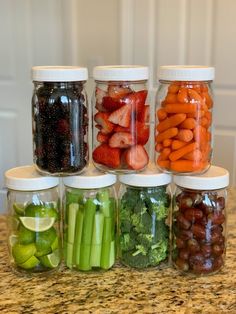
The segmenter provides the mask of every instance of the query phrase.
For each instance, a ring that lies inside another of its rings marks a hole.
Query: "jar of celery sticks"
[[[64,197],[63,201],[64,207],[64,253],[65,263],[68,268],[82,271],[99,270],[106,270],[111,268],[115,262],[116,254],[116,246],[115,242],[116,234],[116,196],[114,186],[116,179],[116,175],[102,173],[90,166],[83,175],[66,177],[63,180],[65,187]]]

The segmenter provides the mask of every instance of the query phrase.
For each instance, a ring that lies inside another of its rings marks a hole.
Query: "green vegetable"
[[[166,219],[168,215],[170,200],[164,185],[163,187],[149,187],[145,188],[131,187],[127,187],[126,191],[120,201],[119,224],[120,231],[119,240],[119,250],[123,263],[132,267],[142,268],[150,266],[157,266],[159,263],[167,258],[169,238],[169,228],[166,223]]]

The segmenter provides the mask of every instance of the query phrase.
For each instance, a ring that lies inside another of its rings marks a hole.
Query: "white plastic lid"
[[[148,67],[144,66],[134,65],[111,65],[109,66],[98,66],[93,69],[93,76],[95,80],[108,81],[130,81],[147,80],[149,76],[149,71]]]
[[[117,179],[115,175],[101,172],[96,169],[91,163],[88,168],[82,174],[78,176],[74,176],[64,177],[63,180],[64,185],[69,187],[87,189],[100,188],[110,186],[116,183]]]
[[[24,191],[34,191],[48,189],[56,186],[59,184],[59,180],[57,177],[43,176],[39,175],[35,169],[35,168],[36,167],[28,165],[30,166],[25,166],[13,168],[5,172],[5,183],[6,187],[13,190]]]
[[[219,167],[215,166],[211,166],[208,171],[201,175],[187,176],[182,176],[174,175],[173,179],[175,184],[182,187],[191,189],[202,190],[212,190],[224,188],[228,186],[229,184],[229,173],[226,169]]]
[[[56,82],[60,82],[79,81],[84,81],[88,79],[88,72],[87,68],[83,67],[69,66],[34,66],[36,67],[32,67],[31,74],[33,82],[34,81]]]
[[[139,173],[135,174],[129,174],[119,175],[119,181],[127,185],[141,187],[152,187],[166,185],[170,183],[171,181],[171,175],[161,172],[154,167],[153,165],[149,165],[145,170]]]
[[[175,81],[210,81],[214,79],[215,73],[215,68],[213,67],[204,66],[192,65],[173,65],[171,66],[160,66],[158,73],[158,79],[160,80]]]

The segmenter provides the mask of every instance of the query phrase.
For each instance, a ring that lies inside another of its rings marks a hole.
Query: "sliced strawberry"
[[[101,143],[107,143],[109,139],[109,135],[107,134],[101,133],[103,132],[98,132],[97,137],[97,141]]]
[[[135,145],[128,149],[127,150],[125,153],[125,159],[128,166],[130,168],[134,170],[140,170],[144,168],[148,163],[149,162],[149,158],[147,153],[145,149],[142,145]]]
[[[146,124],[138,121],[136,121],[136,128],[135,139],[137,144],[145,145],[148,142],[150,134],[150,130],[149,126],[145,125]]]
[[[116,85],[110,84],[108,87],[108,96],[109,96],[114,99],[118,100],[122,98],[126,95],[130,93],[131,93],[132,90],[127,86],[121,85]]]
[[[121,101],[122,100],[116,99],[111,98],[113,97],[106,96],[103,98],[103,102],[102,104],[103,108],[107,111],[112,112],[120,108],[124,105],[126,104]]]
[[[109,145],[110,147],[127,148],[135,144],[134,139],[131,133],[125,132],[116,132],[118,133],[114,133],[109,140]]]
[[[149,123],[150,117],[150,107],[149,105],[145,105],[145,107],[144,105],[142,109],[137,115],[137,120],[144,123]]]
[[[109,119],[109,121],[115,124],[117,124],[123,127],[128,127],[130,126],[131,116],[131,106],[129,105],[125,105],[120,108],[121,109],[116,110],[110,114]]]
[[[118,148],[113,148],[109,147],[106,143],[104,143],[99,146],[93,151],[93,159],[96,163],[104,165],[111,168],[118,168],[120,167],[121,159],[121,150]]]
[[[102,112],[98,112],[94,117],[94,120],[102,127],[101,132],[105,134],[111,133],[113,131],[114,125],[109,120],[109,113]]]

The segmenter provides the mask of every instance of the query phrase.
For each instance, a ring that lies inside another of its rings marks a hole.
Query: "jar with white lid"
[[[50,271],[58,269],[61,259],[61,246],[60,223],[60,206],[58,186],[59,182],[58,178],[52,177],[40,176],[36,171],[34,166],[24,166],[11,169],[5,172],[5,185],[8,189],[7,196],[8,222],[8,243],[10,260],[10,264],[13,270],[23,273],[47,273]]]
[[[74,175],[79,173],[84,170],[88,162],[88,124],[87,97],[85,89],[85,84],[88,77],[88,73],[87,68],[70,66],[37,66],[32,68],[32,78],[34,86],[32,101],[32,121],[34,162],[37,169],[41,174],[58,176],[67,175]]]
[[[212,84],[214,77],[214,68],[205,66],[183,66],[161,66],[158,73],[159,83],[156,99],[156,121],[155,140],[156,164],[160,170],[177,174],[195,174],[202,173],[210,167],[212,152],[212,117],[213,99]]]
[[[109,269],[114,265],[116,257],[116,233],[117,223],[116,219],[117,211],[117,205],[116,194],[114,186],[116,182],[116,176],[112,174],[107,174],[100,172],[90,165],[82,175],[76,176],[65,177],[63,181],[65,188],[63,204],[64,204],[64,251],[65,263],[68,268],[82,271],[99,270],[105,270]]]
[[[171,181],[171,177],[169,174],[158,172],[154,168],[149,166],[145,171],[139,174],[120,175],[119,180],[121,184],[119,194],[118,234],[119,242],[119,258],[122,264],[131,267],[137,268],[160,267],[168,264],[169,256],[170,204],[170,192],[169,185]]]
[[[226,250],[227,204],[227,188],[229,184],[229,174],[227,170],[215,166],[211,166],[208,171],[201,175],[193,176],[174,176],[174,182],[176,186],[173,202],[173,219],[172,224],[173,228],[172,237],[172,259],[174,267],[182,272],[200,275],[211,274],[220,270],[224,264]]]
[[[148,97],[147,81],[149,76],[148,67],[132,65],[113,65],[109,66],[98,66],[94,68],[93,75],[95,82],[95,91],[93,97],[93,152],[92,156],[94,164],[99,170],[117,173],[129,173],[141,171],[146,167],[149,161],[149,148],[148,144],[150,132],[149,127],[149,116],[150,106],[147,101]]]

